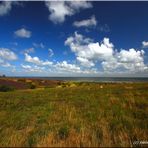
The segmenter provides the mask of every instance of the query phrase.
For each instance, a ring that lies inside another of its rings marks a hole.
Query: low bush
[[[62,139],[66,139],[68,137],[69,133],[69,128],[66,126],[62,127],[61,127],[58,132],[59,137],[62,141]]]
[[[36,87],[36,85],[32,84],[30,85],[30,89],[35,89]]]
[[[27,80],[22,78],[17,80],[19,81],[17,82],[21,82],[25,83],[26,81]]]
[[[4,92],[13,91],[14,89],[14,87],[5,85],[0,85],[0,92]]]

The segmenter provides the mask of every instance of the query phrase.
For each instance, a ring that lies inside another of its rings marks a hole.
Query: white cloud
[[[144,41],[142,42],[143,48],[148,48],[148,41]]]
[[[9,13],[12,7],[12,2],[10,1],[2,1],[0,5],[0,16],[7,15],[5,14]]]
[[[21,64],[21,66],[25,71],[26,72],[28,73],[32,72],[30,73],[35,72],[44,72],[45,68],[46,67],[40,67],[36,65],[32,66],[28,65],[25,65]]]
[[[39,65],[42,63],[38,57],[32,57],[26,53],[25,54],[25,61]]]
[[[32,34],[31,31],[24,29],[26,28],[22,28],[18,30],[13,33],[18,37],[23,38],[30,38]]]
[[[93,7],[91,3],[87,1],[69,1],[68,0],[67,5],[69,5],[70,8],[74,10],[72,11],[80,11],[78,10],[83,9],[92,8]]]
[[[91,61],[85,58],[79,57],[77,57],[77,59],[81,64],[83,66],[87,67],[91,67],[95,66],[94,62]]]
[[[98,74],[99,73],[97,69],[95,68],[91,68],[87,69],[83,68],[78,65],[74,64],[71,64],[66,61],[61,61],[63,62],[56,62],[58,63],[54,65],[55,70],[54,68],[55,72],[56,70],[56,74],[61,73],[65,75],[73,75],[71,76],[75,75],[80,76],[80,74],[83,74],[83,76],[91,75],[94,76],[94,74]]]
[[[91,8],[92,6],[90,2],[82,1],[48,1],[46,2],[45,3],[45,4],[49,11],[50,12],[49,19],[50,20],[56,24],[57,23],[61,23],[65,21],[66,16],[70,16],[73,15],[81,9]]]
[[[49,51],[49,55],[51,58],[54,54],[53,50],[49,48],[48,51]]]
[[[30,69],[33,68],[29,65],[25,65],[21,64],[22,68],[26,69]]]
[[[95,17],[96,16],[93,16],[89,19],[88,19],[80,21],[75,21],[73,24],[74,26],[79,27],[89,27],[96,26],[97,25],[97,21]]]
[[[65,21],[65,17],[67,16],[71,16],[73,13],[71,9],[66,5],[64,1],[57,2],[53,1],[51,2],[46,2],[46,7],[47,5],[49,12],[50,10],[51,15],[50,13],[49,18],[52,22],[57,23],[61,23]]]
[[[28,62],[33,63],[37,65],[46,66],[51,66],[53,63],[47,60],[45,61],[40,60],[38,57],[31,57],[29,54],[25,53],[25,61]]]
[[[79,34],[76,32],[75,31],[74,36],[68,37],[66,41],[65,40],[65,45],[66,45],[70,46],[71,50],[77,54],[79,55],[79,54],[83,54],[83,49],[84,51],[86,47],[87,49],[87,45],[93,41],[93,40],[89,38],[85,38],[83,35]],[[82,50],[82,53],[81,52]]]
[[[7,62],[2,65],[4,67],[9,67],[13,66],[9,63]]]
[[[3,16],[8,14],[11,10],[13,5],[16,5],[23,6],[23,2],[17,1],[15,1],[11,0],[13,1],[2,0],[0,3],[0,16]]]
[[[121,50],[118,54],[117,59],[118,59],[119,67],[124,67],[124,68],[129,70],[132,71],[142,71],[147,69],[147,67],[144,63],[144,57],[143,59],[144,53],[144,51],[142,50],[136,51],[136,50],[132,48],[132,49],[127,50],[129,51],[125,50]]]
[[[104,38],[102,43],[101,43],[96,42],[98,43],[92,43],[88,44],[87,53],[90,53],[90,55],[85,55],[86,57],[90,59],[94,59],[107,60],[108,58],[112,58],[113,54],[113,47],[114,47],[112,43],[110,43],[108,38]]]
[[[102,65],[105,70],[105,71],[109,71],[117,69],[118,69],[122,70],[120,69],[126,70],[130,72],[133,72],[144,71],[148,70],[148,67],[144,64],[144,60],[143,55],[144,57],[144,51],[142,50],[136,51],[136,50],[132,48],[132,49],[127,50],[121,49],[121,51],[117,53],[116,53],[115,57],[112,58],[102,62]]]
[[[133,49],[129,49],[129,51],[125,50],[121,50],[118,55],[118,58],[121,63],[125,63],[138,62],[143,62],[143,58],[144,52],[143,50],[139,51],[136,51],[136,50],[132,48]]]
[[[45,48],[45,45],[42,43],[33,43],[33,46],[36,48],[43,48],[41,49]]]
[[[109,58],[112,57],[113,53],[113,47],[114,47],[112,43],[110,43],[108,38],[104,38],[103,42],[100,45],[97,41],[97,43],[93,43],[93,40],[89,39],[91,38],[86,38],[80,34],[79,35],[76,31],[73,38],[72,36],[68,38],[67,39],[64,44],[70,46],[71,49],[75,54],[77,56],[77,60],[83,65],[86,65],[88,67],[94,66],[94,65],[93,61],[98,60],[104,60]],[[87,64],[90,62],[90,65]],[[85,60],[85,64],[84,63]]]
[[[75,31],[74,36],[69,36],[65,42],[65,45],[67,45],[70,47],[71,51],[75,53],[76,57],[76,58],[80,63],[82,66],[87,67],[92,67],[97,65],[95,64],[100,62],[105,72],[106,71],[119,71],[117,70],[124,71],[130,71],[135,72],[148,70],[148,68],[144,63],[144,51],[142,50],[137,50],[133,49],[125,50],[121,49],[118,53],[114,48],[114,46],[109,40],[109,38],[104,38],[102,42],[99,43],[99,42],[94,43],[90,38],[87,38],[76,32]]]
[[[17,59],[17,55],[12,51],[10,49],[4,48],[0,48],[0,57],[5,60],[16,60]]]
[[[1,59],[0,60],[0,66],[5,67],[10,67],[11,65],[11,64]]]
[[[38,74],[35,72],[41,72],[39,73],[46,74],[48,77],[51,73],[52,76],[64,76],[68,75],[75,76],[77,75],[78,77],[80,74],[87,75],[85,76],[90,75],[98,74],[97,68],[96,70],[95,68],[89,69],[81,69],[81,67],[80,66],[75,64],[69,63],[66,61],[62,61],[60,62],[54,63],[52,66],[48,67],[47,67],[40,65],[27,65],[21,64],[21,66],[24,70],[24,72],[30,74],[30,73],[32,74],[36,74],[34,75]]]
[[[80,72],[80,67],[75,65],[76,64],[70,64],[66,62],[68,61],[64,61],[62,62],[58,62],[55,66],[57,70],[67,72]]]

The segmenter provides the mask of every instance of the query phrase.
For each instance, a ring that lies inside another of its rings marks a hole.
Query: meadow
[[[33,85],[27,85],[24,87],[19,87],[22,89],[15,89],[5,92],[0,92],[0,147],[52,147],[116,147],[132,147],[134,141],[148,141],[148,83],[113,83],[67,82],[62,82],[58,81],[43,85],[38,81],[32,80],[17,79],[13,80],[23,83],[33,83],[35,87],[27,87]]]

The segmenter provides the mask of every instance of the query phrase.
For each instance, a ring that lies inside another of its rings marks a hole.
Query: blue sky
[[[61,1],[57,2],[53,1],[23,2],[11,1],[1,1],[0,4],[0,74],[5,74],[9,76],[99,76],[148,76],[148,8],[148,2],[107,2],[77,1],[78,2],[70,1]]]

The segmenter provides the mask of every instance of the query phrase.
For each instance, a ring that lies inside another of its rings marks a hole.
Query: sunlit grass
[[[0,146],[59,146],[76,146],[80,147],[85,146],[132,146],[132,142],[136,140],[141,140],[143,141],[148,139],[148,83],[82,83],[77,83],[72,82],[68,83],[62,83],[55,87],[51,88],[28,90],[19,90],[8,92],[0,92]]]

